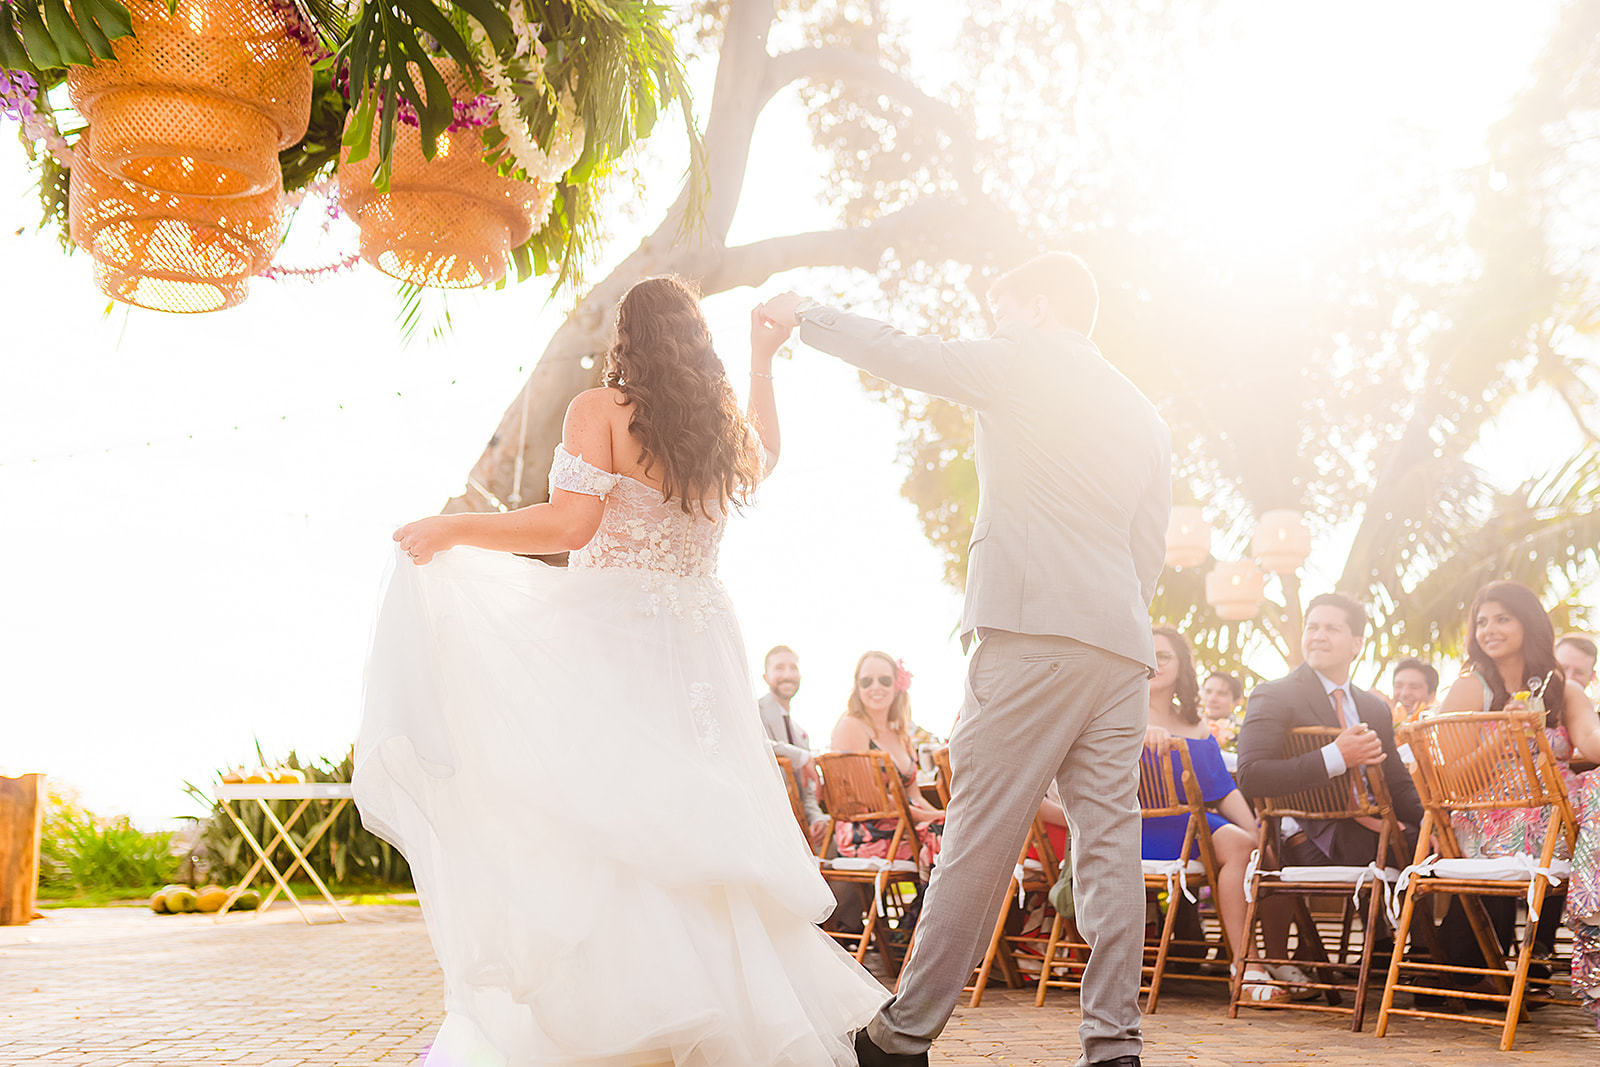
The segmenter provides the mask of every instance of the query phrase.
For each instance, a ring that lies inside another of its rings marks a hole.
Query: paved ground
[[[200,1063],[289,1067],[413,1064],[441,1018],[441,982],[417,907],[369,906],[348,908],[349,924],[306,927],[290,909],[214,922],[209,916],[158,916],[140,909],[55,910],[27,927],[0,927],[0,1067],[154,1067]],[[1381,1063],[1399,1067],[1437,1058],[1462,1067],[1530,1063],[1543,1067],[1590,1066],[1600,1059],[1600,1039],[1578,1009],[1548,1008],[1523,1025],[1513,1053],[1498,1053],[1496,1031],[1464,1024],[1407,1019],[1385,1039],[1348,1032],[1343,1018],[1259,1010],[1230,1022],[1220,985],[1178,982],[1165,991],[1159,1014],[1146,1018],[1147,1064],[1162,1067]],[[1068,1065],[1076,1060],[1076,998],[1055,992],[1043,1010],[1032,1007],[1032,996],[995,989],[980,1009],[959,1011],[934,1050],[933,1063],[949,1065]]]

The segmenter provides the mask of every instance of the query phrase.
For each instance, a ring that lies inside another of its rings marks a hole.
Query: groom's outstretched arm
[[[804,343],[899,386],[939,396],[980,410],[991,405],[1009,377],[1006,368],[1015,344],[1002,338],[966,341],[946,341],[933,336],[913,336],[883,322],[827,306],[810,308],[800,319],[800,338]]]

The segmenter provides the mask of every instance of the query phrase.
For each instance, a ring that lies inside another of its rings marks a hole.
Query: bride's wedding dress
[[[814,926],[834,905],[805,845],[758,721],[742,638],[715,565],[725,517],[690,515],[643,482],[597,469],[558,447],[551,486],[605,499],[600,529],[564,570],[500,552],[457,546],[418,568],[398,550],[375,629],[353,782],[363,823],[402,850],[411,866],[446,983],[446,1019],[429,1052],[428,1067],[521,1067],[534,1064],[669,1064],[717,1067],[854,1064],[849,1034],[869,1020],[888,993]]]

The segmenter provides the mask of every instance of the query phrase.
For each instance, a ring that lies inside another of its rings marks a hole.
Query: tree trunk
[[[34,918],[38,882],[40,841],[45,799],[45,775],[30,774],[15,778],[0,777],[0,925],[24,925]]]
[[[993,227],[952,227],[956,197],[931,194],[864,225],[844,229],[786,235],[731,248],[725,243],[744,185],[755,125],[765,107],[781,88],[801,79],[832,80],[850,79],[898,97],[945,129],[960,160],[971,160],[971,133],[953,108],[923,94],[896,72],[867,57],[834,47],[804,47],[772,57],[766,37],[776,15],[775,0],[733,0],[728,6],[704,140],[708,190],[697,228],[689,217],[690,191],[686,186],[653,234],[587,294],[558,329],[467,478],[466,491],[444,504],[444,513],[512,510],[548,499],[547,480],[554,449],[560,442],[566,407],[578,393],[599,384],[616,304],[632,285],[648,276],[674,272],[696,282],[704,295],[761,284],[776,273],[799,267],[830,266],[875,270],[889,248],[900,248],[903,259],[925,251],[951,259],[976,254],[972,248],[1014,229],[1009,219]]]

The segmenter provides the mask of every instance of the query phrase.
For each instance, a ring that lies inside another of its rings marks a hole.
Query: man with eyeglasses
[[[802,341],[887,381],[963,404],[973,412],[979,500],[971,542],[961,631],[964,648],[977,638],[959,724],[950,742],[953,794],[916,938],[893,998],[856,1038],[860,1067],[928,1064],[927,1049],[946,1023],[987,940],[1027,832],[1051,781],[1057,783],[1073,840],[1075,921],[1092,947],[1080,994],[1082,1064],[1138,1067],[1142,1045],[1138,997],[1143,949],[1143,901],[1137,767],[1148,717],[1148,682],[1155,660],[1148,610],[1163,563],[1170,506],[1170,433],[1152,404],[1089,341],[1098,308],[1098,284],[1078,257],[1049,252],[1002,276],[988,293],[996,327],[988,339],[955,341],[912,336],[883,323],[785,293],[765,303],[763,313],[779,325],[799,325]]]

